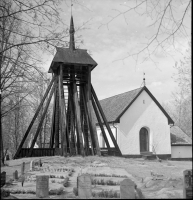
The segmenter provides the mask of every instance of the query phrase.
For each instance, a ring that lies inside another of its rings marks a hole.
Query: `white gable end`
[[[149,151],[152,152],[154,147],[156,154],[171,154],[170,133],[170,128],[168,124],[168,120],[167,118],[157,105],[148,94],[145,90],[144,90],[126,111],[120,119],[120,123],[118,125],[118,136],[119,140],[118,144],[120,148],[123,155],[133,155],[140,154],[140,140],[139,133],[141,128],[145,127],[148,131],[149,139]]]

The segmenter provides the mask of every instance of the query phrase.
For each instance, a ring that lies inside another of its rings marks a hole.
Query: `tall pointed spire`
[[[74,35],[75,31],[74,28],[73,17],[71,14],[70,28],[69,32],[70,34],[70,38],[69,49],[71,50],[75,50],[75,46]]]

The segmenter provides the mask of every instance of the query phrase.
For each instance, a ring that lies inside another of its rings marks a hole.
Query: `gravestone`
[[[49,195],[49,176],[47,175],[36,175],[36,196],[40,198],[48,197]]]
[[[128,179],[124,179],[124,180],[120,182],[120,198],[123,199],[134,199],[136,198],[135,191],[135,184],[132,180]]]
[[[34,171],[35,164],[33,160],[30,162],[30,171]]]
[[[25,163],[24,161],[21,165],[21,175],[23,175],[25,171]]]
[[[77,177],[77,184],[78,194],[79,198],[83,199],[87,199],[92,197],[91,182],[91,177],[87,174],[82,174],[82,175]]]
[[[18,171],[16,170],[13,174],[13,180],[18,180]]]
[[[0,187],[3,187],[5,185],[6,181],[6,172],[4,170],[1,174],[1,178]]]
[[[193,195],[192,194],[192,169],[188,170],[183,171],[184,180],[183,193],[183,198],[188,199],[192,199]]]

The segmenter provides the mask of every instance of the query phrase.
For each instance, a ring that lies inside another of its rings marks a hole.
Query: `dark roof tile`
[[[174,122],[171,118],[159,103],[147,88],[145,85],[144,87],[140,88],[117,95],[101,100],[100,99],[100,103],[101,105],[108,122],[119,122],[120,117],[124,114],[124,113],[131,105],[135,100],[141,93],[144,89],[146,91],[157,105],[168,119],[168,123],[170,124],[174,124]],[[98,123],[97,119],[96,121],[95,119],[96,123]],[[95,118],[96,120],[96,117]]]
[[[192,139],[181,129],[177,126],[172,126],[170,129],[171,137],[171,141],[172,145],[174,143],[181,143],[192,144]]]
[[[100,99],[100,103],[102,107],[106,117],[108,121],[108,122],[112,122],[116,121],[116,120],[127,107],[134,99],[139,93],[142,89],[143,88],[140,88],[130,91],[114,96],[101,100]]]

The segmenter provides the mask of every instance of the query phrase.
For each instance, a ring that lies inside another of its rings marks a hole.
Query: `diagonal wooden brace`
[[[51,100],[53,94],[56,87],[56,80],[55,82],[50,93],[50,95],[47,101],[42,117],[39,123],[39,125],[37,129],[36,133],[33,140],[29,151],[29,155],[27,156],[31,157],[32,156],[33,148],[37,139],[39,133],[41,129],[45,116],[47,112],[48,107]]]
[[[105,125],[108,131],[114,145],[116,150],[121,157],[122,155],[122,154],[116,141],[114,137],[110,127],[105,116],[101,106],[98,99],[96,94],[92,85],[91,86],[91,92],[93,96],[97,106],[102,117]]]
[[[36,111],[36,112],[26,132],[21,142],[15,155],[14,158],[15,159],[17,158],[26,139],[34,123],[34,122],[38,115],[40,110],[41,110],[43,104],[52,86],[54,81],[55,81],[56,77],[54,75],[47,89],[41,102],[37,110]]]

